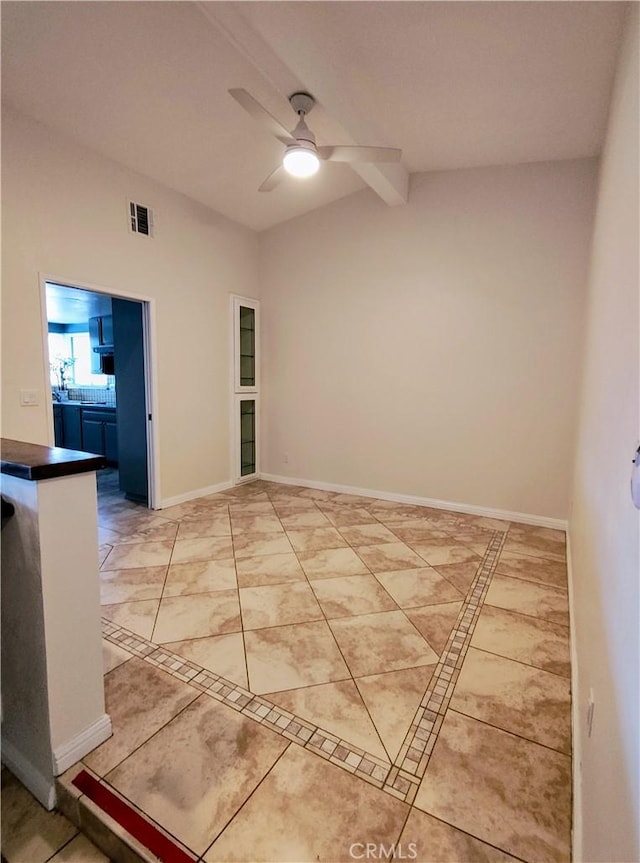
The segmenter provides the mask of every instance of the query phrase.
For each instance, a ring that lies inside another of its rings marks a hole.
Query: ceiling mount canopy
[[[298,118],[298,122],[294,129],[290,132],[243,88],[229,90],[230,95],[256,120],[280,141],[286,145],[282,162],[266,179],[258,189],[262,192],[270,191],[278,185],[287,173],[297,177],[309,177],[316,173],[319,167],[320,161],[331,161],[353,163],[398,162],[401,156],[401,150],[396,148],[340,145],[318,147],[313,133],[306,124],[305,116],[313,109],[315,102],[313,96],[305,92],[296,92],[289,97],[289,101]]]

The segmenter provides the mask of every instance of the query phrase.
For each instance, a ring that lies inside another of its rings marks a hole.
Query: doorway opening
[[[98,496],[112,504],[125,500],[149,508],[154,508],[153,414],[151,400],[150,300],[137,297],[123,297],[94,286],[72,284],[47,277],[42,283],[45,318],[45,360],[51,386],[51,435],[56,446],[104,455],[108,467],[98,475]]]

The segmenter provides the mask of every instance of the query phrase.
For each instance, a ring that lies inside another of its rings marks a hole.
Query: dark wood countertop
[[[104,456],[56,447],[52,447],[1,438],[1,472],[22,479],[36,481],[98,470],[106,466],[106,460]]]

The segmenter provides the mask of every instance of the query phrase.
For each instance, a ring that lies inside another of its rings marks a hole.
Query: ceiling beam
[[[268,41],[247,20],[242,13],[242,2],[198,2],[197,5],[206,17],[276,90],[286,98],[297,90],[308,90],[339,126],[345,139],[341,143],[356,145],[383,145],[394,146],[393,142],[382,142],[370,119],[360,115],[345,99],[343,82],[334,78],[327,67],[320,64],[291,33],[284,33]],[[404,204],[408,201],[409,174],[403,163],[356,163],[349,165],[379,197],[390,206]]]

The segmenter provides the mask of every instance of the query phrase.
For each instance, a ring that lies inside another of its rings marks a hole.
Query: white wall
[[[582,327],[596,178],[596,162],[582,160],[444,172],[414,176],[408,205],[389,209],[367,190],[261,234],[261,270],[264,330],[263,471],[275,474],[563,519],[567,517],[575,424]]]
[[[87,283],[106,287],[115,294],[135,293],[156,299],[157,317],[156,345],[158,394],[155,417],[159,423],[160,498],[164,499],[229,480],[229,293],[257,295],[257,245],[255,234],[184,197],[67,140],[47,128],[8,110],[3,117],[2,163],[3,221],[3,375],[2,404],[3,436],[48,445],[48,380],[44,369],[39,273],[56,276],[70,283]],[[128,197],[154,208],[157,236],[151,240],[130,234],[127,223]],[[39,407],[20,407],[19,390],[38,389],[41,398]]]
[[[632,505],[629,490],[631,463],[640,434],[639,307],[638,129],[639,125],[638,96],[638,4],[632,4],[620,60],[601,171],[592,258],[583,381],[570,529],[578,676],[576,751],[582,762],[578,799],[583,803],[576,819],[576,859],[588,861],[640,861],[639,825],[640,800],[639,783],[639,634],[640,514]],[[586,734],[586,706],[590,688],[594,689],[595,709],[591,739]]]

